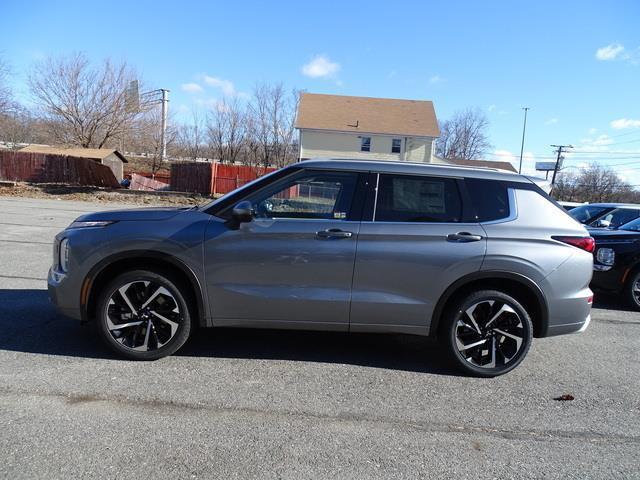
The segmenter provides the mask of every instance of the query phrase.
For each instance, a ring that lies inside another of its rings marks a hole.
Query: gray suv
[[[487,169],[390,162],[338,160],[310,160],[276,171],[204,206],[188,208],[157,208],[102,212],[81,216],[56,237],[53,263],[48,278],[50,297],[62,312],[83,322],[95,322],[104,341],[119,354],[130,359],[156,359],[176,352],[197,327],[247,327],[417,334],[439,339],[448,357],[465,372],[483,377],[507,373],[523,360],[534,338],[585,331],[590,319],[593,238],[528,178]]]

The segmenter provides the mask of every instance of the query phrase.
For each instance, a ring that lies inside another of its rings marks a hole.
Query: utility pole
[[[166,134],[168,115],[169,89],[159,89],[138,93],[138,81],[131,81],[127,93],[127,100],[128,108],[136,113],[144,109],[160,104],[161,106],[161,120],[160,155],[161,161],[166,161],[166,145],[167,143]]]
[[[166,142],[167,144],[166,136],[167,120],[168,110],[169,94],[169,90],[165,89],[160,89],[162,94],[161,105],[162,109],[161,116],[161,160],[162,162],[166,160]]]
[[[575,148],[571,145],[550,145],[553,147],[557,148],[557,157],[555,165],[554,172],[552,178],[551,187],[552,191],[555,184],[556,177],[559,169],[559,165],[562,158],[561,156],[564,148],[565,149],[570,148]]]
[[[523,107],[524,113],[524,117],[523,132],[522,136],[521,149],[519,165],[518,173],[521,174],[523,157],[523,153],[525,140],[526,125],[527,119],[527,113],[530,108],[528,107]]]

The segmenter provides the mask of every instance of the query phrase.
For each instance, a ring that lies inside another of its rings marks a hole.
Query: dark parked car
[[[104,341],[121,355],[134,359],[155,359],[177,352],[197,326],[207,327],[228,326],[367,332],[407,333],[439,338],[451,360],[468,373],[490,377],[513,370],[527,354],[533,338],[585,331],[589,323],[592,298],[593,239],[527,177],[492,170],[395,162],[327,160],[302,162],[270,174],[203,207],[147,209],[95,213],[82,216],[56,237],[48,287],[53,301],[64,313],[81,320],[95,322]]]
[[[571,209],[568,213],[575,219],[581,223],[590,227],[601,228],[609,228],[614,229],[633,220],[640,217],[640,205],[632,204],[606,203],[594,203],[592,204],[587,204]]]
[[[614,230],[604,229],[591,229],[590,231],[596,242],[596,249],[594,253],[594,273],[591,286],[595,289],[622,294],[631,307],[640,309],[640,219],[637,219]]]

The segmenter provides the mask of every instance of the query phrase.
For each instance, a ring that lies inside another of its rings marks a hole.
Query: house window
[[[361,137],[361,151],[366,152],[370,152],[371,142],[371,137]]]
[[[401,139],[392,139],[392,142],[391,153],[401,153]]]

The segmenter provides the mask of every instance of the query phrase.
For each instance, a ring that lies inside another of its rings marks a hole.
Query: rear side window
[[[404,175],[397,175],[381,174],[379,178],[377,199],[375,207],[374,221],[385,222],[461,222],[462,206],[456,180],[448,178]]]
[[[466,179],[465,184],[469,194],[476,221],[481,222],[493,221],[503,219],[509,217],[510,211],[507,188],[507,186],[501,182],[497,181],[478,179]]]

